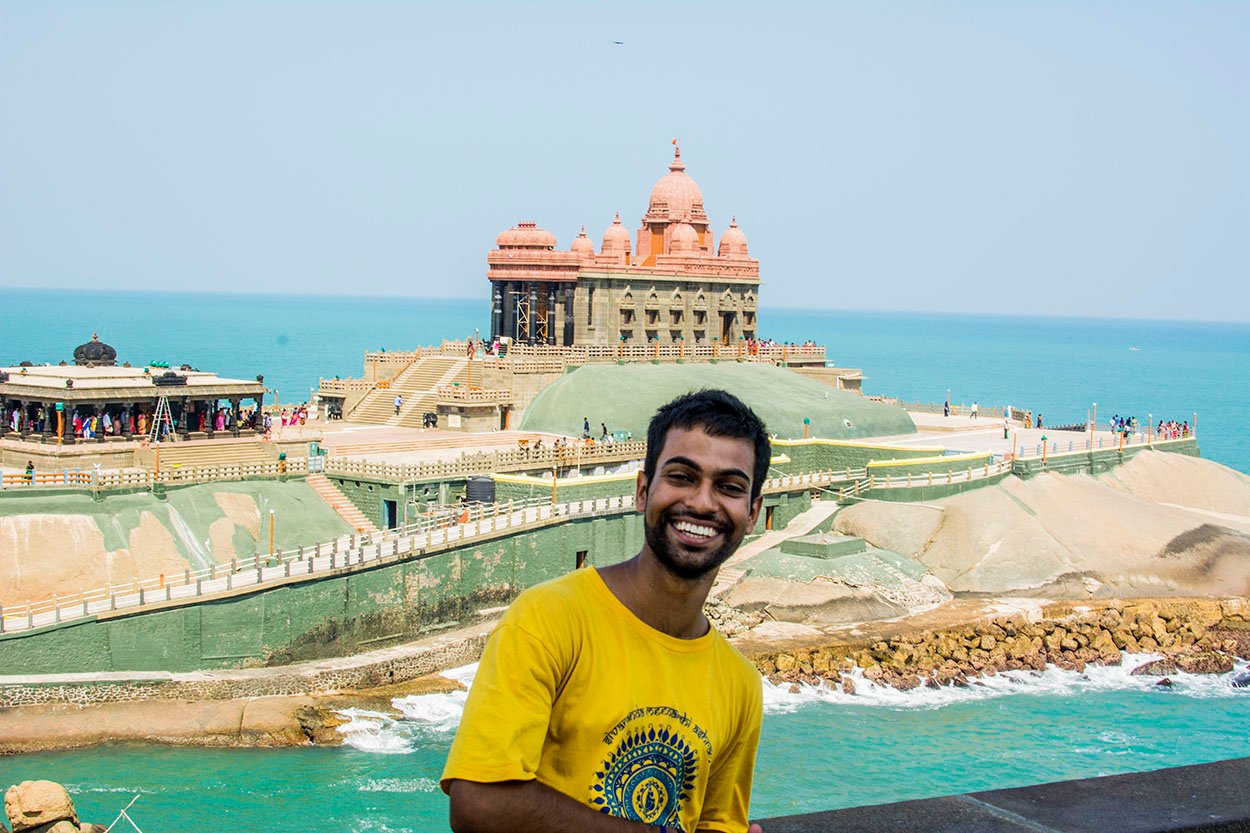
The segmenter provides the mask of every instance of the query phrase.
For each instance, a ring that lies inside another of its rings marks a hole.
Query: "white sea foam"
[[[365,751],[382,753],[401,754],[413,751],[410,741],[395,719],[382,713],[353,708],[338,711],[341,716],[349,718],[349,722],[338,727],[338,731],[344,736],[344,744]]]
[[[431,793],[438,790],[438,782],[429,778],[403,779],[399,778],[382,778],[378,779],[370,779],[358,785],[357,790],[361,792],[412,793]]]
[[[849,675],[854,682],[855,694],[846,694],[840,688],[799,684],[796,691],[788,682],[776,685],[764,680],[764,705],[766,713],[787,713],[811,703],[819,702],[904,709],[933,709],[956,703],[977,701],[1024,693],[1072,696],[1085,692],[1128,691],[1157,691],[1161,694],[1201,698],[1224,697],[1250,697],[1250,691],[1232,688],[1231,681],[1234,676],[1247,668],[1247,664],[1239,661],[1231,673],[1220,675],[1205,675],[1180,673],[1168,675],[1173,684],[1170,688],[1156,686],[1160,678],[1155,676],[1132,676],[1132,669],[1159,657],[1159,655],[1125,655],[1121,666],[1088,666],[1084,672],[1067,671],[1052,667],[1044,671],[1012,671],[969,680],[968,687],[946,686],[935,689],[922,687],[903,692],[865,679],[858,668]]]
[[[403,696],[392,700],[392,706],[403,716],[399,719],[382,713],[358,709],[347,709],[337,712],[350,720],[337,728],[344,736],[344,744],[365,751],[389,753],[411,753],[420,742],[422,731],[445,734],[454,732],[460,721],[468,689],[442,693]],[[441,672],[442,677],[470,686],[478,666],[474,663]]]
[[[864,679],[859,668],[847,675],[854,681],[855,694],[845,694],[839,687],[763,683],[763,701],[766,714],[786,714],[814,702],[897,709],[935,709],[958,703],[981,701],[1021,694],[1078,695],[1082,693],[1118,691],[1156,691],[1161,695],[1199,698],[1250,697],[1250,689],[1236,689],[1231,686],[1232,677],[1250,667],[1247,663],[1238,661],[1233,671],[1224,675],[1170,674],[1171,688],[1158,687],[1159,676],[1132,676],[1130,671],[1160,655],[1125,655],[1121,666],[1088,666],[1083,673],[1052,668],[1039,672],[1027,670],[1013,671],[969,680],[967,687],[947,686],[935,689],[923,686],[905,692]],[[404,696],[391,702],[403,717],[398,720],[380,713],[356,709],[341,711],[351,720],[340,728],[345,744],[366,751],[389,753],[410,753],[420,741],[421,732],[452,733],[460,722],[467,694],[466,690],[446,693]],[[442,672],[443,676],[471,686],[478,665],[474,664]]]

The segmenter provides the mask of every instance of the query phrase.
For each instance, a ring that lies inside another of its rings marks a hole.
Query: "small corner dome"
[[[570,251],[581,254],[592,255],[595,253],[593,242],[587,236],[583,225],[579,234],[571,244]]]
[[[738,226],[735,216],[731,221],[730,225],[721,238],[718,249],[718,256],[724,257],[729,256],[746,256],[748,252],[746,237]]]
[[[628,252],[630,248],[630,235],[627,229],[623,226],[617,212],[613,224],[604,232],[602,251],[621,251]]]
[[[554,249],[557,244],[556,236],[547,231],[540,228],[533,222],[521,222],[511,228],[503,232],[497,237],[496,244],[500,248]]]
[[[699,250],[699,241],[697,231],[688,223],[679,223],[674,226],[670,240],[670,252],[693,252]]]
[[[116,364],[116,350],[111,346],[100,341],[97,333],[93,333],[91,341],[85,343],[77,347],[72,354],[76,365],[85,366],[89,365],[112,366]]]

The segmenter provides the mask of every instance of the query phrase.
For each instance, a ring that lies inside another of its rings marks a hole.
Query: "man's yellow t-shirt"
[[[641,621],[614,596],[594,569],[584,569],[528,590],[517,598],[487,642],[441,781],[444,791],[453,778],[485,783],[535,779],[603,813],[681,830],[746,831],[751,783],[762,712],[762,688],[759,674],[716,630],[691,641],[664,634]]]

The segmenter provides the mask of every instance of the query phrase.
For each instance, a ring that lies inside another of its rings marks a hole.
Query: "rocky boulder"
[[[5,794],[5,812],[14,833],[21,833],[46,825],[51,825],[61,821],[70,821],[77,831],[78,818],[71,798],[63,786],[51,781],[39,780],[22,782],[9,788]]]
[[[4,803],[6,815],[14,833],[105,833],[105,826],[88,823],[80,824],[72,799],[63,786],[51,780],[28,781],[12,786],[6,791]],[[6,831],[4,825],[0,823],[0,832]]]

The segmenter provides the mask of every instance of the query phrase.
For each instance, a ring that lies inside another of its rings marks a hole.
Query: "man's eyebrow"
[[[693,460],[684,456],[678,455],[666,459],[660,464],[659,468],[664,468],[670,465],[679,465],[699,471],[704,470],[701,466]],[[713,473],[719,476],[736,476],[750,482],[751,476],[743,470],[731,467],[731,468],[716,470]]]

